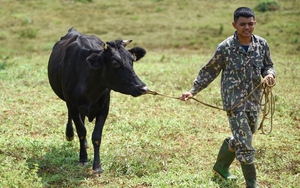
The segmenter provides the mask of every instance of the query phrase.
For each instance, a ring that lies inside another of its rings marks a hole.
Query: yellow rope
[[[251,97],[254,92],[259,88],[262,92],[261,98],[258,102],[260,105],[262,109],[262,120],[258,129],[262,131],[262,133],[267,135],[270,134],[273,128],[273,116],[275,112],[275,98],[272,92],[272,88],[275,84],[275,81],[271,86],[268,81],[265,83],[263,82],[257,86],[254,90],[250,92],[248,96],[247,96],[241,101],[229,110],[225,109],[212,105],[208,104],[197,99],[193,97],[188,98],[192,99],[199,103],[200,103],[206,106],[220,110],[225,111],[233,116],[234,116],[233,111],[236,108],[241,104],[245,102],[249,97]],[[162,94],[159,93],[155,91],[148,91],[147,94],[158,95],[169,98],[171,98],[180,100],[180,97],[175,97]],[[269,131],[267,133],[264,129],[264,128],[263,124],[265,119],[269,119],[270,118],[270,120],[271,126]],[[271,117],[268,117],[269,113]]]
[[[271,133],[273,128],[273,116],[275,112],[275,97],[272,92],[272,88],[275,84],[271,85],[267,82],[265,83],[263,83],[261,101],[260,99],[260,103],[262,114],[262,119],[260,125],[258,129],[262,131],[262,133],[267,135]],[[269,131],[267,133],[264,129],[264,124],[263,124],[265,119],[270,119],[270,124],[271,126]],[[271,116],[268,116],[269,115]]]

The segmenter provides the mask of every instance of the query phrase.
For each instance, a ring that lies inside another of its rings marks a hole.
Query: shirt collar
[[[244,50],[241,44],[238,39],[237,33],[236,30],[233,36],[233,40],[232,40],[230,45],[231,47],[239,50],[240,51],[244,52]],[[259,42],[257,38],[253,33],[251,37],[251,42],[248,49],[248,52],[252,51],[256,51]]]

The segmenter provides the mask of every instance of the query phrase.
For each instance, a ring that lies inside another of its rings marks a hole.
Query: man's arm
[[[265,42],[265,56],[263,62],[264,67],[263,68],[261,73],[264,79],[267,75],[272,74],[275,79],[276,74],[275,70],[273,66],[273,62],[270,54],[270,50],[267,42]]]
[[[202,67],[199,72],[198,75],[194,81],[193,87],[191,88],[189,92],[186,92],[181,95],[180,99],[184,101],[185,101],[192,97],[205,88],[217,77],[225,65],[223,59],[222,51],[221,46],[218,46],[213,56],[207,63],[207,64]]]
[[[263,82],[269,85],[270,86],[274,86],[275,84],[275,77],[276,73],[274,68],[273,66],[273,62],[270,54],[270,50],[267,41],[265,44],[265,49],[266,51],[263,64],[264,64],[264,66],[262,70]]]

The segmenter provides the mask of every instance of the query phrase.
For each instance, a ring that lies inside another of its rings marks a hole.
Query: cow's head
[[[139,78],[136,74],[133,69],[133,62],[137,61],[143,57],[147,53],[144,49],[140,47],[135,47],[126,51],[125,47],[133,40],[117,40],[115,41],[107,42],[102,45],[103,49],[98,53],[93,53],[86,58],[86,60],[89,65],[93,69],[97,70],[102,76],[101,80],[102,84],[111,89],[115,91],[120,92],[124,94],[129,94],[133,96],[138,96],[147,93],[148,89],[146,85]]]

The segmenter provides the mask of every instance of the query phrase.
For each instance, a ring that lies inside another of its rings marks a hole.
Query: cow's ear
[[[146,52],[146,50],[140,47],[134,47],[134,48],[127,50],[135,57],[135,61],[137,61],[145,56]]]
[[[90,67],[94,68],[98,68],[100,66],[99,55],[97,53],[93,53],[87,57],[86,60]]]

